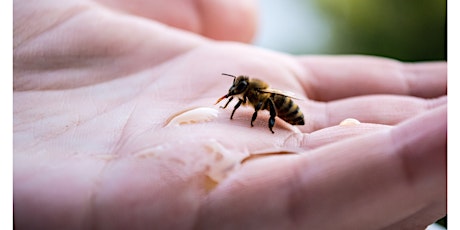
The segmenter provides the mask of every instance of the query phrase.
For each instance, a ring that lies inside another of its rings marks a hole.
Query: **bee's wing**
[[[304,100],[293,93],[293,92],[281,90],[269,88],[265,89],[260,89],[257,91],[265,93],[271,93],[281,95],[292,98],[293,99],[300,100]]]

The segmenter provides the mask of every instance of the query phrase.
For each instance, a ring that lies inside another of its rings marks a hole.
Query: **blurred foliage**
[[[331,43],[328,52],[336,54],[366,54],[390,57],[405,61],[438,60],[447,60],[447,54],[447,0],[341,0],[315,0],[315,3],[331,24]]]

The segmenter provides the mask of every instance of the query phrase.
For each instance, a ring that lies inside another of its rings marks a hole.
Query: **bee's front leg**
[[[243,102],[244,101],[240,99],[236,105],[235,106],[233,111],[232,112],[230,119],[232,119],[235,112]],[[232,96],[231,100],[233,98]]]
[[[227,102],[224,106],[220,106],[221,109],[225,109],[228,105],[233,99],[233,97],[230,97]]]

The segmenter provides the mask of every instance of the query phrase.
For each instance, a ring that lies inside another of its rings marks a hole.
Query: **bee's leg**
[[[253,123],[257,117],[257,114],[258,112],[261,108],[263,104],[264,103],[259,102],[261,103],[258,103],[255,107],[255,112],[253,114],[251,121],[251,127],[253,127]]]
[[[230,97],[225,105],[226,106],[220,106],[220,108],[225,109],[228,105],[233,99],[233,97]]]
[[[270,116],[268,123],[269,128],[272,133],[274,133],[274,131],[272,129],[275,123],[275,118],[277,114],[276,112],[275,105],[273,101],[274,100],[268,99],[267,102],[269,106]]]
[[[234,106],[234,110],[232,112],[230,119],[232,119],[235,112],[238,107],[242,104],[243,100],[240,99],[236,105]],[[232,96],[231,100],[233,98]]]

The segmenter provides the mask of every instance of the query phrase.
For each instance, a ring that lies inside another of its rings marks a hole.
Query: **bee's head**
[[[229,76],[234,78],[233,83],[229,90],[228,94],[225,95],[218,99],[216,103],[215,104],[219,103],[221,101],[226,98],[230,97],[234,95],[238,95],[244,93],[248,89],[249,83],[249,78],[245,76],[238,76],[238,77],[228,74],[223,73],[222,75],[224,75]]]
[[[227,97],[234,95],[237,95],[245,92],[248,88],[249,82],[249,78],[245,76],[238,76],[238,77],[231,75],[223,73],[223,75],[229,76],[234,78],[232,86],[231,86],[227,95]]]

